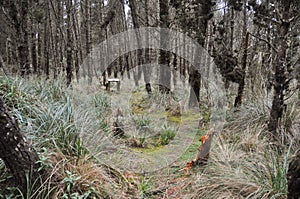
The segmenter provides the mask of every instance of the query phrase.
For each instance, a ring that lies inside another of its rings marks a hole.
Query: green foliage
[[[80,190],[80,186],[82,186],[79,181],[81,180],[82,176],[78,175],[77,173],[73,173],[69,171],[66,171],[66,176],[63,180],[64,185],[65,183],[66,191],[61,198],[66,199],[85,199],[90,198],[93,196],[97,195],[96,192],[95,188],[86,184],[84,186],[89,188],[83,192]]]
[[[7,79],[0,79],[0,95],[3,99],[5,104],[9,107],[13,109],[19,109],[23,106],[21,105],[28,104],[30,99],[31,98],[28,99],[26,94],[19,89],[21,82],[18,82],[18,80],[11,82]]]
[[[94,111],[97,118],[98,119],[100,128],[104,130],[104,131],[108,131],[109,129],[109,125],[107,121],[108,118],[106,117],[109,113],[110,112],[111,104],[110,99],[108,95],[102,92],[97,92],[99,93],[96,93],[93,99],[94,107]]]
[[[288,164],[288,160],[290,152],[291,146],[291,144],[287,151],[284,155],[282,160],[280,152],[276,149],[273,149],[274,153],[267,153],[266,156],[271,160],[271,164],[266,166],[269,172],[270,180],[270,181],[272,188],[272,194],[277,195],[275,196],[286,195],[287,193],[287,180]]]
[[[111,106],[109,96],[106,94],[102,92],[98,92],[97,95],[96,93],[93,99],[94,103],[94,106],[96,109],[97,116],[100,117],[101,117],[103,113],[104,114],[109,111]]]
[[[38,152],[39,158],[40,160],[36,163],[39,163],[39,166],[38,171],[46,170],[50,168],[51,166],[51,165],[48,160],[49,160],[49,156],[52,154],[46,149],[48,148],[43,147],[39,153]]]
[[[140,129],[145,127],[149,127],[150,123],[151,123],[151,119],[143,114],[134,114],[132,117],[134,121],[137,126],[137,129]]]
[[[171,142],[170,141],[174,139],[177,133],[177,130],[169,126],[165,125],[164,124],[163,131],[160,135],[160,144],[163,145],[167,145]]]
[[[67,177],[65,177],[63,181],[66,185],[66,191],[70,194],[75,188],[76,190],[76,184],[79,179],[80,181],[81,176],[77,175],[79,174],[74,174],[69,171],[66,171]]]
[[[148,196],[153,187],[153,184],[150,177],[150,179],[145,179],[147,178],[143,177],[141,183],[138,184],[138,188],[140,193],[140,198],[149,198]]]

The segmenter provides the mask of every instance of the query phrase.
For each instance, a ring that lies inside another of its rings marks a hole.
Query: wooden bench
[[[121,85],[120,79],[116,78],[112,78],[114,79],[107,79],[106,88],[107,91],[110,91],[111,84],[112,82],[116,82],[117,84],[117,91],[120,91],[120,83]]]

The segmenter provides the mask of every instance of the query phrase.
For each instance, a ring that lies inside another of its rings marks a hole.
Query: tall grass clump
[[[97,131],[101,130],[104,119],[107,115],[103,113],[108,110],[109,104],[104,95],[98,95],[89,99],[85,93],[79,93],[75,90],[66,87],[64,82],[60,80],[50,81],[41,79],[39,80],[32,80],[17,79],[12,82],[0,77],[0,94],[5,102],[19,122],[21,129],[34,144],[35,149],[38,151],[40,159],[40,170],[43,174],[43,180],[42,185],[33,192],[33,185],[28,186],[28,194],[22,195],[18,190],[13,187],[8,187],[5,191],[4,197],[19,198],[99,198],[108,197],[108,191],[114,183],[89,152],[82,138],[82,135],[89,134],[93,134]],[[5,174],[9,172],[5,170],[3,176],[1,173],[0,186],[8,182],[11,177]],[[92,104],[93,99],[94,99],[94,107]]]
[[[290,148],[281,153],[275,148],[268,146],[267,143],[260,143],[262,151],[245,152],[239,145],[239,143],[224,143],[218,140],[215,145],[211,153],[210,160],[206,166],[205,170],[200,177],[196,178],[195,183],[197,193],[194,198],[258,198],[286,198],[287,190],[287,180],[286,176],[288,169],[288,159],[290,152]]]
[[[287,179],[288,163],[290,155],[299,147],[299,143],[294,139],[292,142],[292,137],[288,137],[284,143],[272,138],[266,127],[269,116],[269,106],[266,101],[254,102],[247,101],[236,111],[228,112],[227,122],[223,131],[215,136],[212,147],[209,160],[202,173],[192,179],[195,181],[193,189],[196,191],[193,198],[258,198],[287,198]],[[298,114],[292,102],[288,104],[287,111],[282,120],[281,132],[277,136],[282,137],[289,134],[297,120]],[[290,124],[287,129],[285,124]],[[300,132],[294,133],[293,137]],[[290,123],[285,121],[292,121]]]

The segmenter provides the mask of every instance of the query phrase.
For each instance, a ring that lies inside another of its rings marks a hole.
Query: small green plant
[[[110,102],[109,96],[105,94],[100,92],[101,93],[97,93],[94,97],[93,102],[94,100],[94,104],[96,111],[96,115],[99,117],[103,116],[101,115],[107,112],[110,108],[111,107]]]
[[[144,146],[146,139],[145,137],[140,137],[139,139],[141,146]]]
[[[136,125],[137,125],[137,129],[141,129],[147,127],[149,127],[151,122],[151,119],[142,114],[136,114],[138,115],[133,115],[133,119]]]
[[[63,182],[65,183],[66,187],[66,192],[63,196],[63,198],[73,198],[71,197],[70,197],[75,190],[76,192],[76,187],[78,180],[82,179],[80,178],[82,177],[77,174],[73,173],[69,171],[66,171],[66,175],[68,175],[64,178]]]
[[[143,177],[141,182],[142,183],[138,184],[138,188],[140,193],[140,197],[143,198],[149,198],[148,196],[151,190],[152,190],[153,184],[150,177],[150,179],[145,179],[147,178]]]
[[[287,151],[284,155],[283,160],[281,160],[281,156],[279,151],[276,149],[274,149],[275,153],[267,154],[266,155],[270,158],[271,162],[271,164],[267,165],[267,169],[269,173],[270,181],[272,188],[272,193],[277,196],[282,195],[286,195],[287,193],[287,181],[288,163],[288,159],[290,152],[291,148],[291,144]]]
[[[47,149],[48,148],[43,147],[41,151],[40,153],[39,151],[39,156],[40,160],[37,162],[39,165],[38,171],[41,171],[47,169],[51,167],[51,165],[48,161],[49,157],[51,154]]]
[[[82,177],[75,173],[69,172],[71,171],[66,171],[67,176],[64,178],[63,182],[65,183],[66,187],[65,193],[63,194],[62,198],[67,199],[82,199],[93,198],[91,197],[97,195],[94,187],[87,184],[80,184],[79,180],[82,178]],[[88,189],[83,191],[82,189],[81,191],[81,186],[87,187]]]
[[[174,139],[177,133],[177,130],[166,125],[164,125],[163,131],[160,136],[160,144],[162,145],[166,145],[170,143],[170,141]]]

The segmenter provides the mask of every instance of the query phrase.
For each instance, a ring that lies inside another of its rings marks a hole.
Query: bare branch
[[[270,45],[273,50],[277,53],[278,49],[277,51],[277,47],[276,49],[274,45],[273,45],[268,41],[267,40],[255,35],[256,34],[253,34],[249,32],[249,36],[250,35],[262,41],[263,41],[269,45]]]

